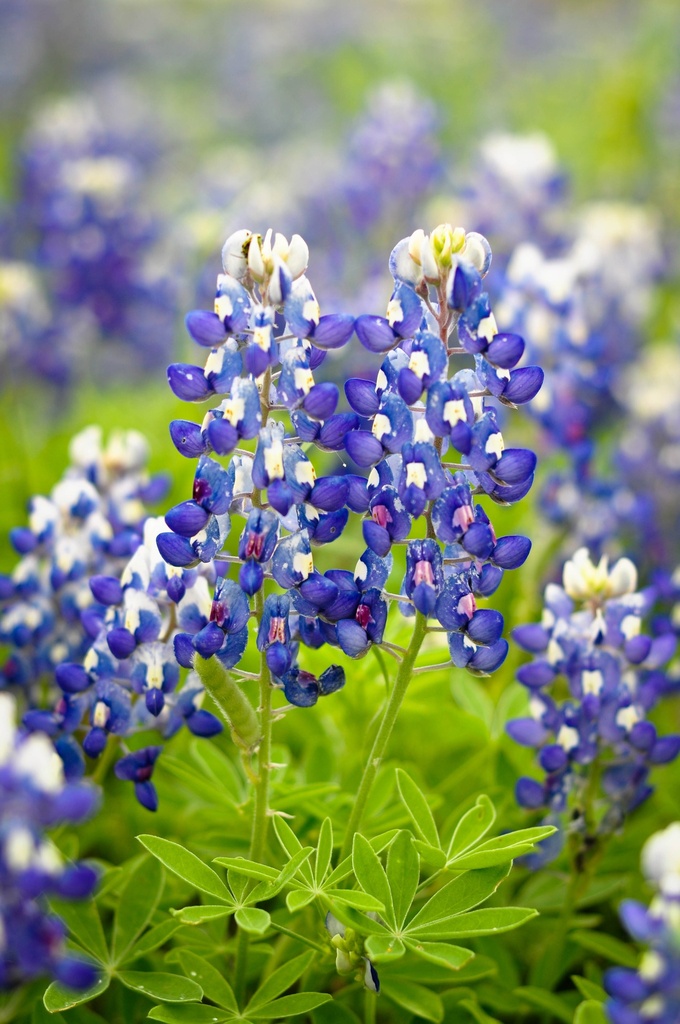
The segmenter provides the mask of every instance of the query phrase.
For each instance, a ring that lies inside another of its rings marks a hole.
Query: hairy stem
[[[348,824],[340,857],[340,861],[350,855],[354,835],[358,830],[380,765],[382,761],[412,674],[413,667],[426,633],[426,617],[417,612],[412,637],[398,671],[395,682],[384,710],[384,714],[367,761]]]

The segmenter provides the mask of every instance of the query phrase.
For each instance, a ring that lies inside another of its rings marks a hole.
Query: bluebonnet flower
[[[649,776],[652,767],[672,761],[680,751],[680,736],[660,736],[647,715],[669,688],[661,671],[675,650],[674,636],[652,637],[641,632],[642,618],[649,609],[650,595],[637,591],[637,572],[631,560],[622,557],[610,569],[606,555],[595,565],[586,549],[580,549],[564,567],[562,587],[550,583],[545,592],[545,608],[541,622],[516,628],[514,636],[518,644],[534,654],[534,660],[518,669],[517,680],[529,690],[531,717],[511,721],[506,728],[516,742],[537,749],[539,765],[546,774],[542,781],[521,777],[515,790],[519,804],[531,808],[546,808],[552,817],[571,812],[569,830],[582,835],[594,827],[584,800],[596,761],[602,776],[598,799],[605,807],[596,824],[597,834],[606,834],[618,828],[626,815],[651,795]],[[560,701],[553,692],[565,678],[569,695]]]
[[[46,829],[63,822],[79,822],[96,808],[97,793],[94,787],[66,782],[61,760],[49,738],[41,732],[28,734],[15,727],[15,700],[4,692],[0,697],[0,989],[11,988],[32,978],[48,975],[73,988],[86,988],[95,981],[95,967],[67,953],[64,943],[66,928],[48,909],[45,897],[54,896],[68,900],[86,898],[91,895],[97,880],[96,872],[85,863],[66,863],[45,834]]]
[[[256,645],[274,681],[291,705],[308,706],[344,685],[344,669],[333,664],[317,677],[305,669],[302,648],[328,645],[355,659],[385,642],[390,600],[396,600],[406,615],[418,612],[447,634],[452,664],[483,676],[499,666],[507,654],[501,614],[476,607],[498,587],[504,570],[519,567],[529,554],[530,542],[522,536],[499,537],[476,496],[485,494],[501,505],[519,500],[531,487],[536,460],[532,451],[505,448],[493,401],[510,406],[529,401],[541,385],[541,370],[517,365],[525,349],[521,337],[498,332],[482,282],[491,260],[486,239],[443,224],[429,236],[419,230],[396,246],[389,263],[396,280],[386,317],[360,316],[355,329],[365,348],[384,357],[375,381],[353,378],[344,383],[351,412],[338,412],[339,390],[333,383],[315,380],[327,350],[346,343],[355,321],[344,314],[322,315],[306,274],[308,250],[302,238],[238,231],[229,237],[222,251],[224,273],[218,277],[214,313],[194,311],[186,323],[196,343],[210,350],[206,366],[171,366],[167,375],[173,392],[188,401],[221,401],[200,425],[183,420],[171,424],[171,438],[183,455],[199,459],[196,478],[210,482],[165,515],[170,531],[157,536],[162,557],[177,567],[218,566],[214,598],[208,597],[206,576],[179,601],[175,656],[184,668],[215,655],[238,679],[251,609],[258,621]],[[366,548],[353,571],[331,568],[322,573],[315,568],[315,549],[339,537],[351,514],[360,515]],[[346,452],[359,471],[319,475],[314,452]],[[406,571],[395,594],[387,591],[394,545],[406,545]],[[448,376],[451,355],[474,354],[477,366]],[[234,555],[223,548],[234,516],[245,520]],[[213,435],[219,409],[230,424],[219,447]],[[223,520],[219,533],[207,538],[207,521]],[[413,537],[419,519],[426,523],[426,539]],[[230,372],[211,378],[210,368],[228,365]],[[231,456],[225,469],[216,459],[219,455]]]
[[[680,966],[679,939],[680,862],[678,856],[680,845],[680,822],[676,822],[649,838],[642,850],[642,869],[649,883],[657,892],[649,908],[634,900],[625,900],[619,909],[622,923],[633,939],[647,947],[636,971],[620,967],[611,968],[605,973],[604,984],[609,996],[605,1008],[611,1024],[673,1024],[680,1014]]]
[[[22,686],[29,706],[35,702],[41,682],[52,674],[61,662],[75,661],[84,656],[93,637],[98,633],[107,599],[102,591],[94,595],[89,586],[89,577],[112,578],[116,595],[118,578],[127,560],[142,540],[143,523],[148,513],[146,503],[160,500],[168,486],[165,476],[149,477],[146,468],[148,445],[142,435],[132,431],[116,433],[104,446],[100,429],[92,426],[72,439],[70,450],[71,464],[49,496],[37,496],[30,501],[28,526],[11,531],[10,537],[21,558],[10,575],[1,577],[0,598],[0,638],[10,649],[1,671],[4,684]]]
[[[220,658],[241,657],[246,641],[247,600],[234,583],[242,602],[229,609],[229,583],[225,581],[214,607],[205,575],[215,579],[212,567],[175,566],[161,557],[157,542],[167,524],[148,515],[145,501],[161,498],[168,484],[163,477],[150,478],[146,473],[147,443],[135,431],[113,436],[104,448],[99,430],[90,428],[75,437],[71,445],[72,465],[50,495],[32,500],[28,527],[12,531],[13,544],[23,556],[12,575],[0,579],[0,636],[11,650],[2,670],[5,684],[15,687],[24,708],[23,723],[31,731],[45,731],[52,737],[68,778],[83,775],[86,757],[98,759],[111,736],[122,742],[138,730],[153,728],[168,737],[184,724],[197,735],[212,735],[223,727],[213,715],[200,708],[203,688],[181,689],[179,665],[190,664],[195,651],[218,653]],[[167,514],[181,529],[189,520],[203,537],[193,542],[202,552],[209,546],[211,525],[225,518],[214,513],[228,506],[229,481],[223,468],[204,455],[198,465],[193,500]],[[150,784],[136,790],[150,809],[156,808]]]

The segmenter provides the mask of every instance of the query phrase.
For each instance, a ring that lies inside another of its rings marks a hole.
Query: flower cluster
[[[519,780],[516,791],[518,802],[527,808],[546,808],[553,819],[570,810],[570,829],[576,834],[605,834],[618,828],[627,814],[651,794],[650,768],[673,760],[680,750],[680,735],[659,736],[647,714],[672,687],[662,670],[674,651],[675,639],[670,633],[653,638],[641,632],[642,617],[649,609],[650,595],[637,591],[637,572],[632,562],[623,557],[610,568],[606,556],[594,565],[586,549],[581,549],[564,566],[563,585],[549,584],[545,594],[545,607],[541,622],[516,628],[513,638],[535,657],[518,670],[517,679],[530,693],[531,716],[511,721],[506,728],[515,742],[538,749],[538,763],[546,775],[542,782],[526,777]],[[565,680],[570,693],[563,701],[557,695],[560,680]],[[593,780],[600,778],[596,794],[592,792]]]
[[[135,430],[113,435],[105,447],[99,428],[88,428],[75,437],[70,446],[71,465],[49,496],[32,498],[28,526],[11,531],[11,539],[22,557],[11,575],[0,577],[0,639],[10,650],[2,669],[3,685],[15,688],[25,709],[24,727],[50,735],[69,779],[80,777],[86,767],[83,754],[96,759],[102,752],[109,735],[120,737],[155,726],[165,738],[171,736],[185,723],[195,735],[211,735],[222,729],[218,720],[200,707],[204,690],[194,676],[175,694],[180,674],[170,640],[173,631],[208,615],[211,607],[206,573],[178,570],[162,561],[155,542],[164,522],[148,516],[146,502],[157,502],[167,490],[167,478],[147,475],[148,445]],[[158,800],[150,777],[161,747],[152,747],[124,756],[115,767],[119,777],[133,781],[139,800],[153,810]]]
[[[619,967],[607,971],[603,982],[610,997],[606,1004],[606,1010],[611,1024],[674,1024],[680,1016],[680,822],[676,822],[649,838],[642,851],[642,868],[649,882],[656,889],[656,895],[649,908],[634,900],[625,900],[620,909],[622,922],[633,939],[648,946],[637,971]]]
[[[216,562],[235,571],[236,580],[220,573],[209,617],[174,637],[175,655],[182,666],[214,655],[232,670],[245,650],[250,603],[254,597],[258,648],[289,703],[307,706],[344,684],[344,670],[332,664],[318,679],[298,667],[299,646],[331,645],[356,658],[384,642],[389,600],[396,596],[405,612],[434,618],[448,635],[452,663],[483,675],[499,667],[507,652],[501,614],[476,605],[495,591],[505,570],[523,564],[531,544],[524,536],[497,537],[486,510],[474,499],[481,494],[501,505],[519,500],[531,487],[536,459],[528,449],[505,449],[492,399],[509,408],[529,401],[542,385],[538,367],[518,366],[525,345],[519,336],[498,332],[482,282],[491,258],[485,238],[443,225],[429,236],[419,230],[396,246],[389,262],[396,284],[385,316],[321,315],[306,273],[308,250],[300,236],[260,236],[244,230],[231,235],[223,249],[224,273],[218,277],[214,312],[192,311],[185,320],[193,341],[209,350],[205,365],[173,364],[167,374],[175,395],[189,401],[222,398],[200,422],[173,421],[170,436],[181,454],[198,459],[192,499],[175,506],[165,517],[171,532],[159,534],[158,547],[165,561],[183,569]],[[316,383],[314,373],[330,350],[343,346],[355,330],[365,350],[385,356],[375,381],[354,377],[344,384],[350,411],[336,412],[340,393],[334,383]],[[366,548],[353,571],[315,569],[313,550],[340,537],[351,512],[360,515]],[[309,456],[312,444],[326,461],[343,451],[359,471],[319,475]],[[399,596],[386,592],[394,545],[406,545],[406,567]],[[245,520],[234,555],[223,550],[233,514]],[[454,353],[474,357],[475,367],[448,374]],[[265,594],[264,581],[276,583],[281,591]],[[215,456],[232,456],[226,469]],[[444,461],[462,455],[467,461]]]
[[[31,318],[30,329],[10,338],[11,349],[4,353],[13,376],[38,374],[62,385],[86,368],[99,374],[123,376],[157,367],[171,348],[175,302],[173,287],[156,254],[161,230],[141,192],[149,160],[148,133],[115,130],[90,98],[78,97],[51,105],[43,111],[24,140],[19,169],[19,200],[10,231],[10,259],[25,260],[41,269],[42,291],[49,293],[54,308],[47,322],[37,328],[35,315]],[[87,354],[96,349],[97,359],[88,364]]]
[[[65,863],[57,849],[45,835],[45,830],[62,822],[79,822],[94,810],[97,790],[81,783],[71,785],[65,781],[61,761],[48,737],[39,733],[27,734],[15,728],[15,699],[3,692],[0,696],[0,989],[13,987],[28,979],[47,974],[74,988],[85,988],[94,982],[95,972],[90,965],[67,954],[64,948],[65,929],[62,923],[47,911],[45,896],[56,896],[65,900],[84,899],[90,896],[97,879],[95,871],[84,863]]]
[[[533,410],[554,446],[567,450],[576,464],[587,462],[591,456],[595,430],[609,418],[616,407],[616,385],[628,364],[635,358],[641,341],[641,329],[650,307],[652,288],[662,267],[657,225],[646,209],[594,204],[581,212],[575,237],[549,256],[532,243],[520,244],[511,256],[497,309],[511,329],[526,333],[533,347],[532,352],[546,369],[546,385]]]

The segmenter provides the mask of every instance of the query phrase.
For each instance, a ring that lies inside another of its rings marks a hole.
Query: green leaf
[[[453,858],[463,853],[479,843],[492,826],[496,818],[496,811],[490,799],[485,795],[480,795],[477,799],[475,806],[464,815],[458,823],[449,844],[448,857]]]
[[[359,1017],[347,1007],[337,1001],[331,1003],[325,1004],[323,1009],[318,1012],[312,1011],[312,1019],[315,1024],[360,1024]]]
[[[475,999],[462,999],[458,1005],[464,1007],[478,1024],[503,1024],[499,1020],[488,1015],[477,1003]]]
[[[239,908],[235,913],[235,919],[238,926],[247,932],[255,934],[263,934],[269,927],[271,923],[271,918],[269,913],[263,910],[256,908]]]
[[[335,902],[339,902],[361,910],[381,913],[384,909],[384,905],[373,896],[358,890],[340,889],[324,889],[324,895]]]
[[[235,803],[243,802],[244,797],[244,790],[243,781],[239,774],[233,761],[213,743],[206,743],[201,739],[194,739],[191,746],[191,756],[203,774],[212,778],[219,788],[233,798]]]
[[[248,1010],[248,1016],[254,1020],[265,1020],[291,1017],[307,1013],[326,1003],[331,1001],[332,997],[327,994],[311,992],[305,992],[297,994],[288,995],[252,1010]]]
[[[583,948],[599,955],[608,960],[629,968],[637,967],[639,958],[637,953],[628,945],[620,940],[601,932],[583,931],[577,931],[571,932],[569,939]]]
[[[238,1005],[231,987],[221,973],[205,959],[187,949],[179,949],[178,954],[178,960],[186,975],[197,983],[202,989],[204,996],[219,1006],[238,1013]]]
[[[386,926],[372,918],[360,913],[346,904],[340,901],[332,901],[331,906],[333,914],[344,924],[363,934],[385,935],[390,933]]]
[[[166,866],[170,870],[199,890],[221,900],[230,905],[234,904],[233,897],[220,877],[194,854],[179,844],[153,835],[142,835],[137,837],[144,847]]]
[[[411,819],[420,839],[432,847],[437,848],[441,846],[436,824],[430,808],[424,795],[417,785],[403,769],[396,769],[397,787],[402,801]]]
[[[251,903],[265,900],[273,897],[297,874],[303,874],[302,865],[308,861],[313,850],[312,846],[301,849],[293,855],[273,881],[269,882],[261,881],[247,897],[247,902]]]
[[[122,962],[129,962],[147,955],[155,950],[165,943],[182,925],[181,921],[172,919],[164,921],[147,931],[128,953]]]
[[[104,972],[90,988],[82,991],[76,991],[67,988],[56,982],[52,982],[44,993],[43,1002],[46,1009],[51,1013],[67,1010],[71,1008],[90,1001],[107,990],[110,983],[110,976]]]
[[[452,693],[456,702],[461,709],[479,719],[484,723],[488,730],[490,730],[494,714],[494,704],[483,686],[475,679],[463,673],[456,673],[453,678],[451,684]]]
[[[416,983],[408,981],[396,979],[383,983],[381,990],[386,997],[416,1016],[439,1024],[444,1018],[444,1007],[440,997],[430,990]]]
[[[222,905],[201,905],[182,908],[178,910],[172,909],[169,911],[181,924],[197,925],[231,915],[234,911],[234,907],[229,907]]]
[[[297,853],[303,849],[301,844],[288,824],[280,815],[275,815],[273,820],[274,824],[274,828],[281,845],[291,858]],[[301,868],[301,873],[306,882],[310,885],[314,885],[314,880],[311,867],[307,861]]]
[[[369,843],[360,833],[354,835],[352,860],[354,873],[363,890],[368,894],[373,895],[383,903],[385,920],[396,928],[393,904],[387,877],[381,862]]]
[[[431,924],[418,929],[417,938],[441,940],[493,934],[508,931],[520,926],[537,915],[535,910],[528,908],[503,907],[475,910],[461,914],[444,922]]]
[[[316,956],[314,951],[310,950],[288,961],[270,975],[257,990],[247,1005],[244,1012],[247,1016],[254,1009],[270,1003],[293,985],[310,965]]]
[[[184,760],[169,755],[162,760],[162,767],[186,785],[194,795],[212,804],[219,803],[231,807],[235,807],[237,802],[224,788],[218,787],[213,780],[207,777]]]
[[[310,890],[290,890],[286,896],[286,905],[291,913],[295,913],[311,903],[316,897],[315,893]]]
[[[443,850],[431,846],[423,841],[415,839],[414,846],[423,862],[432,867],[439,870],[445,867],[447,863],[447,857]]]
[[[405,953],[405,946],[401,940],[392,935],[370,935],[366,941],[365,947],[371,960],[379,963],[401,958]]]
[[[585,1000],[603,1002],[607,999],[607,995],[604,989],[599,985],[584,977],[572,974],[571,979],[573,983]]]
[[[325,885],[335,885],[351,874],[353,869],[352,860],[352,856],[350,855],[338,864],[325,881]],[[396,835],[399,829],[392,829],[370,840],[370,846],[376,853],[380,853],[392,840]]]
[[[120,971],[115,975],[126,987],[143,994],[152,999],[159,999],[166,1002],[185,1002],[202,1000],[203,990],[196,982],[178,975],[165,972]]]
[[[71,902],[53,900],[49,902],[52,908],[65,924],[69,932],[90,956],[104,964],[109,962],[109,954],[105,937],[98,910],[94,900]]]
[[[551,1019],[562,1021],[566,1024],[572,1024],[573,1010],[561,999],[556,995],[541,988],[530,986],[516,988],[514,991],[516,995],[535,1007],[550,1014]]]
[[[429,962],[441,965],[455,971],[459,970],[474,958],[474,953],[470,950],[446,943],[430,942],[417,942],[413,940],[406,939],[406,945],[410,950]]]
[[[331,863],[333,848],[333,831],[331,819],[327,816],[322,823],[319,834],[316,856],[314,877],[317,886],[322,885]]]
[[[483,868],[507,862],[532,851],[536,843],[554,833],[556,829],[551,826],[539,826],[539,827],[524,829],[489,840],[471,851],[454,857],[448,861],[449,865],[461,870],[475,868]]]
[[[169,1024],[215,1024],[226,1021],[232,1018],[232,1014],[213,1006],[195,1003],[183,1004],[166,1006],[162,1005],[153,1007],[147,1016],[151,1019]]]
[[[460,915],[483,902],[496,891],[509,872],[509,866],[504,865],[496,867],[467,872],[453,879],[435,893],[408,924],[406,931],[410,935],[417,935],[425,926],[431,930],[433,926],[443,925],[455,916]]]
[[[408,831],[401,831],[389,847],[387,859],[386,872],[391,894],[397,928],[401,928],[410,908],[418,886],[420,875],[420,864],[418,855],[414,847],[411,835]]]
[[[594,1000],[589,1000],[582,1002],[577,1008],[573,1020],[573,1024],[608,1024],[609,1019],[601,1002]]]
[[[237,857],[216,857],[213,862],[236,872],[247,877],[272,882],[278,878],[279,873],[276,869],[245,858]]]
[[[129,875],[119,895],[113,925],[111,949],[111,962],[116,964],[121,962],[130,948],[148,924],[159,902],[164,885],[164,874],[162,866],[157,859],[145,857],[137,863]]]

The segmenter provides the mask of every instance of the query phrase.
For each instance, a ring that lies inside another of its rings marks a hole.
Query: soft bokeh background
[[[355,312],[382,312],[390,290],[383,274],[391,246],[408,231],[456,217],[461,197],[477,183],[478,147],[489,131],[542,132],[553,142],[574,205],[600,199],[640,203],[658,212],[664,275],[645,315],[644,345],[677,344],[680,316],[677,287],[680,216],[680,6],[676,0],[502,0],[344,0],[0,0],[0,569],[9,572],[17,559],[8,542],[8,529],[23,522],[29,496],[49,492],[67,465],[69,438],[87,424],[143,430],[150,442],[150,469],[171,471],[174,485],[166,505],[187,498],[195,464],[178,456],[167,433],[170,419],[193,415],[171,395],[164,376],[168,361],[198,359],[184,334],[183,314],[197,304],[207,306],[226,234],[243,226],[310,233],[310,276],[325,311],[345,303]],[[520,655],[514,649],[504,670],[483,686],[422,676],[410,692],[393,742],[400,759],[436,786],[441,807],[457,814],[484,786],[504,812],[503,825],[523,823],[511,795],[516,777],[531,761],[502,735],[500,724],[521,689],[510,681]],[[277,799],[294,811],[294,783],[307,779],[322,788],[298,806],[311,817],[324,811],[324,785],[362,753],[352,739],[378,709],[385,691],[366,658],[357,683],[316,714],[313,743],[305,716],[291,714],[279,728],[275,760],[292,764],[281,772]],[[206,855],[223,852],[222,807],[210,787],[205,799],[176,799],[184,761],[201,774],[200,754],[183,733],[156,774],[162,807],[152,827],[190,841]],[[538,615],[542,577],[557,544],[544,522],[536,495],[510,510],[499,509],[501,532],[525,531],[536,543],[531,561],[501,591],[508,627]],[[93,250],[128,253],[127,267],[107,263],[102,277],[65,278],[59,255],[73,210],[49,175],[62,160],[70,167],[70,185],[93,198]],[[82,831],[81,849],[117,862],[133,854],[132,836],[149,828],[149,815],[112,779],[103,815]],[[610,870],[632,871],[645,836],[678,814],[672,794],[677,765],[612,850]],[[386,781],[373,800],[383,828],[400,822]],[[91,157],[111,156],[106,175],[93,179]],[[662,358],[658,376],[680,396],[680,387]],[[511,440],[523,444],[527,417],[516,416]],[[244,822],[230,837],[235,850],[245,846]],[[445,698],[444,713],[432,731],[432,714]],[[643,372],[636,363],[630,371],[634,392]],[[228,736],[214,744],[233,754]],[[657,399],[647,379],[646,405]],[[361,163],[373,146],[375,162]],[[528,929],[518,942],[535,941]]]
[[[241,225],[243,217],[296,229],[289,194],[319,194],[342,166],[352,125],[382,82],[410,83],[422,99],[432,100],[449,193],[452,183],[469,181],[476,143],[490,130],[543,131],[552,139],[578,199],[611,198],[650,202],[662,210],[669,256],[674,259],[672,238],[680,217],[678,158],[680,151],[680,10],[673,0],[629,2],[530,0],[468,4],[450,0],[397,0],[339,4],[318,0],[272,0],[258,3],[97,0],[31,0],[0,0],[0,197],[9,214],[21,187],[21,152],[37,122],[55,125],[54,102],[68,97],[91,102],[104,129],[118,134],[139,156],[138,204],[157,222],[160,243],[151,256],[159,273],[171,280],[171,317],[158,325],[157,345],[141,364],[129,342],[112,378],[106,368],[105,341],[92,342],[97,358],[76,356],[75,386],[60,390],[32,372],[29,358],[20,375],[4,359],[1,420],[0,477],[3,493],[0,521],[4,554],[7,528],[20,520],[29,494],[50,487],[65,466],[67,437],[87,422],[143,428],[151,439],[154,465],[172,466],[179,479],[189,471],[168,444],[166,426],[175,405],[164,383],[164,364],[185,345],[179,312],[207,298],[225,233]],[[22,258],[31,226],[28,211],[19,209],[10,233],[6,223],[0,237],[0,254],[6,259]],[[656,309],[655,335],[667,335],[677,328],[677,303],[669,298]],[[362,247],[375,243],[357,233],[341,242],[356,249],[345,258],[362,260]],[[383,261],[398,232],[371,258]],[[50,305],[49,283],[40,286]]]

